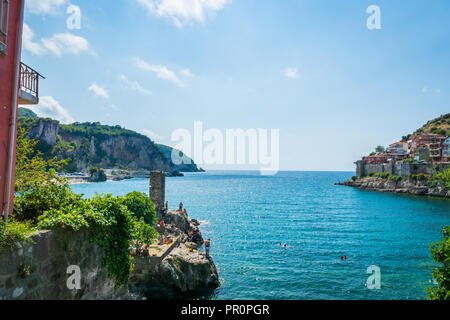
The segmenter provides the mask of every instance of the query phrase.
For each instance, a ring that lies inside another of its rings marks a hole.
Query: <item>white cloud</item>
[[[58,101],[51,96],[43,96],[39,98],[39,104],[34,106],[28,106],[27,108],[31,109],[34,112],[40,117],[48,117],[59,121],[63,123],[70,123],[74,122],[74,120],[66,109],[61,106]]]
[[[57,9],[67,2],[67,0],[26,0],[26,6],[28,10],[32,13],[37,14],[51,14],[55,13]]]
[[[161,17],[171,19],[177,27],[181,28],[185,25],[197,22],[204,23],[206,15],[212,15],[217,11],[224,9],[225,5],[232,0],[136,0],[152,14]]]
[[[180,80],[172,70],[170,70],[165,66],[150,65],[150,64],[139,58],[135,58],[135,62],[137,67],[143,70],[148,71],[155,73],[156,73],[157,77],[161,79],[169,80],[179,87],[184,87],[184,83]]]
[[[145,95],[151,95],[151,92],[139,84],[139,82],[135,80],[133,81],[129,80],[125,75],[121,74],[119,77],[119,78],[124,85],[133,90],[141,93]]]
[[[431,92],[436,94],[440,94],[441,92],[441,90],[437,88],[438,89],[431,89],[427,87],[422,88],[422,93],[426,93]]]
[[[95,83],[93,83],[88,89],[88,90],[93,92],[96,96],[102,97],[107,99],[109,98],[109,94],[106,90],[106,89],[100,86]]]
[[[72,54],[77,55],[83,52],[90,51],[93,53],[90,49],[89,42],[85,38],[68,33],[63,33],[55,34],[50,38],[45,38],[40,40],[40,42],[34,42],[34,33],[28,24],[24,24],[23,31],[23,37],[22,37],[24,49],[36,55],[41,55],[45,53],[51,53],[56,56],[60,56],[64,54]]]
[[[142,129],[140,132],[144,135],[151,139],[153,141],[161,141],[164,139],[159,135],[157,134],[152,131],[146,129]]]
[[[296,68],[289,67],[284,70],[284,75],[289,78],[292,79],[297,79],[299,77],[298,73],[298,69]]]
[[[29,51],[34,54],[39,55],[43,53],[44,49],[39,43],[35,42],[33,42],[34,34],[34,33],[31,29],[27,24],[23,24],[23,32],[22,36],[23,46],[24,49]]]
[[[191,73],[190,69],[185,69],[181,71],[181,74],[188,77],[194,77],[194,75],[195,74]]]
[[[55,34],[50,38],[41,40],[44,47],[49,51],[55,55],[60,56],[65,53],[77,55],[85,51],[90,51],[89,42],[85,38],[78,36],[72,34],[67,32],[68,33],[63,33]]]

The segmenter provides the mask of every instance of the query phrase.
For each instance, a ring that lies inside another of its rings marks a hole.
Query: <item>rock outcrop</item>
[[[340,185],[355,187],[365,190],[408,194],[426,196],[450,198],[450,190],[447,189],[444,183],[438,183],[432,187],[428,186],[426,181],[412,181],[405,179],[398,181],[386,179],[382,179],[377,177],[365,177],[353,180],[353,179],[337,184]]]
[[[130,282],[130,293],[138,293],[142,294],[148,299],[179,299],[189,297],[198,297],[211,294],[212,291],[220,286],[218,274],[216,267],[211,258],[207,258],[203,253],[195,249],[189,248],[189,244],[182,244],[176,248],[159,264],[153,265],[149,265],[145,257],[136,257],[135,272]]]
[[[50,145],[56,144],[59,131],[59,122],[55,120],[47,119],[38,119],[35,125],[29,129],[29,136],[40,140]]]

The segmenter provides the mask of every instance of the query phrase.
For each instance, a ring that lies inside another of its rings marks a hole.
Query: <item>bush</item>
[[[450,189],[450,169],[446,169],[445,171],[439,172],[435,174],[435,179],[441,182],[444,182],[446,186],[447,189]]]
[[[404,158],[402,162],[405,163],[413,163],[414,161],[414,159],[412,158],[406,158],[405,160]]]
[[[159,236],[152,226],[146,223],[143,216],[138,220],[125,204],[125,198],[108,195],[97,195],[89,200],[84,200],[71,206],[49,210],[39,217],[38,229],[46,229],[69,228],[77,231],[84,227],[89,228],[92,232],[93,236],[92,240],[105,250],[105,256],[103,260],[108,269],[109,276],[116,280],[116,286],[119,287],[128,282],[133,268],[131,255],[129,249],[134,244],[149,244]],[[126,198],[129,206],[136,208],[141,208],[143,202],[142,195],[135,194],[134,198],[130,197]],[[133,204],[134,199],[138,202]],[[147,214],[149,218],[148,212],[143,209]]]
[[[402,180],[402,177],[397,175],[390,175],[388,179],[389,181],[393,181],[398,182]]]
[[[150,198],[146,194],[137,192],[133,192],[128,194],[124,197],[122,202],[135,217],[139,220],[143,218],[146,224],[152,225],[156,223],[157,215],[154,205]]]
[[[41,153],[35,151],[37,141],[27,137],[27,133],[25,129],[19,127],[17,141],[16,166],[14,208],[14,213],[17,219],[22,220],[31,220],[36,221],[38,216],[44,212],[53,208],[58,209],[71,203],[78,201],[81,196],[77,197],[71,191],[66,180],[57,176],[55,169],[59,168],[67,163],[67,161],[56,161],[56,159],[44,160]]]
[[[21,220],[31,220],[37,223],[37,218],[45,212],[52,210],[59,210],[62,208],[75,207],[81,203],[82,195],[77,195],[72,192],[67,184],[59,185],[52,182],[48,182],[42,181],[41,185],[16,193],[14,200],[14,212],[16,217]]]
[[[34,228],[32,226],[31,222],[23,222],[10,220],[8,223],[3,222],[3,220],[0,220],[0,248],[15,248],[18,243],[25,244],[31,241],[31,236],[34,232]]]
[[[385,172],[381,173],[377,173],[376,172],[375,177],[383,179],[385,179],[389,178],[390,174],[391,173]]]
[[[355,177],[354,175],[351,179],[353,180],[351,181],[356,181],[357,179],[356,175]]]
[[[428,294],[430,300],[450,300],[450,227],[445,227],[442,231],[443,237],[441,241],[430,245],[431,253],[433,260],[441,264],[441,266],[435,269],[432,274],[432,279],[437,283],[437,287],[427,289]]]
[[[94,241],[106,250],[106,254],[102,261],[108,266],[109,277],[116,279],[116,286],[119,287],[127,283],[133,270],[132,259],[130,255],[129,249],[132,245],[133,237],[136,233],[134,229],[135,227],[135,221],[130,211],[122,203],[122,199],[109,194],[104,196],[96,196],[88,201],[95,211],[101,213],[106,220],[96,221],[91,222],[91,226],[94,232]]]

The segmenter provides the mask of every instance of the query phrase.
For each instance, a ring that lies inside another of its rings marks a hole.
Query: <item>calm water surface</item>
[[[450,224],[450,201],[364,191],[348,187],[337,186],[333,183],[350,178],[354,173],[332,172],[282,172],[275,176],[268,177],[260,176],[258,172],[211,172],[199,174],[188,174],[182,178],[168,178],[166,184],[166,195],[170,208],[175,209],[182,200],[191,217],[202,221],[201,229],[205,237],[213,239],[211,252],[219,271],[223,286],[214,294],[213,299],[425,299],[431,272],[435,265],[429,255],[429,243],[441,239],[440,228]],[[72,189],[89,197],[99,193],[111,193],[115,195],[124,195],[132,191],[148,192],[149,183],[148,179],[135,179],[127,181],[74,185]],[[381,268],[381,290],[372,291],[364,287],[367,279],[366,269],[374,264]],[[339,259],[344,253],[350,258],[344,262]],[[279,246],[280,242],[289,246],[285,249]]]

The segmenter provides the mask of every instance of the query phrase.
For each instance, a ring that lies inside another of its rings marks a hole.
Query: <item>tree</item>
[[[27,132],[24,128],[19,127],[17,140],[16,163],[15,188],[14,207],[14,218],[24,221],[29,220],[36,221],[38,216],[52,208],[60,208],[69,204],[78,202],[81,197],[73,194],[70,189],[65,179],[60,177],[56,174],[56,170],[67,164],[67,160],[59,161],[55,158],[47,160],[44,160],[41,153],[35,150],[37,141],[28,137]]]
[[[385,148],[383,146],[379,145],[380,146],[377,146],[375,150],[377,153],[381,153],[385,151]]]
[[[430,288],[427,290],[430,300],[450,300],[450,225],[442,230],[443,237],[441,241],[430,245],[431,253],[433,260],[441,264],[441,265],[433,271],[432,275],[432,279],[437,283],[437,287],[433,288]]]

